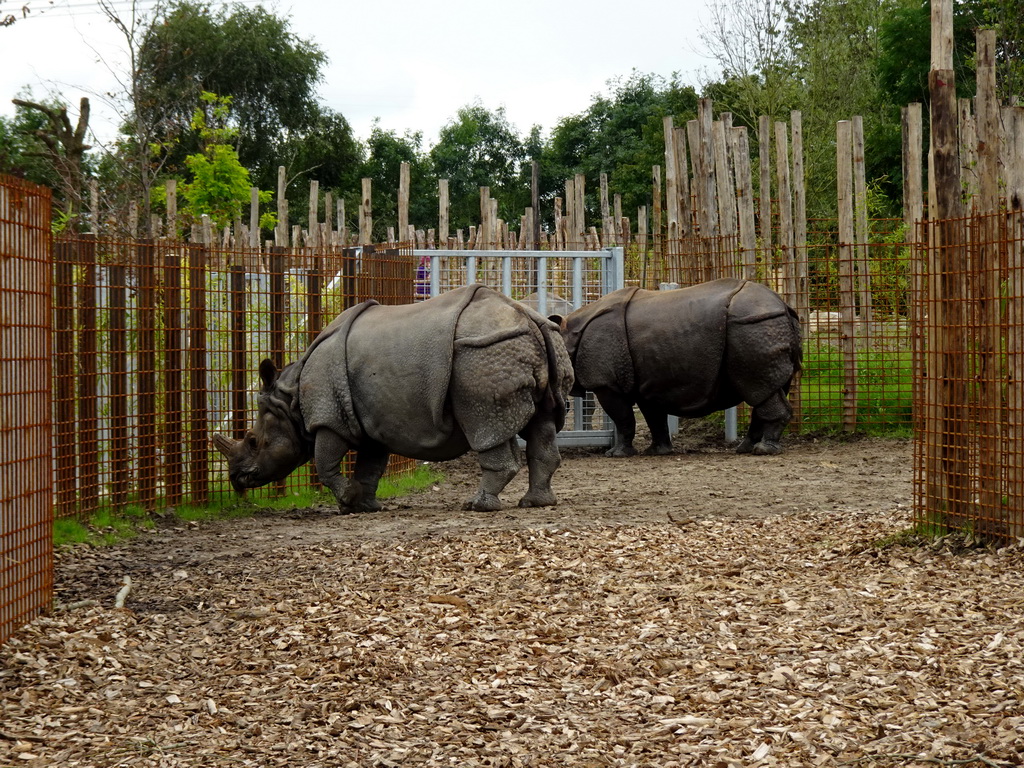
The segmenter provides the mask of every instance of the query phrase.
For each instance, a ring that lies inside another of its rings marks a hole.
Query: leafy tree
[[[800,98],[793,106],[802,110],[805,136],[817,139],[804,142],[807,184],[808,213],[812,216],[832,216],[835,209],[836,164],[834,142],[837,121],[863,117],[867,145],[872,147],[870,155],[877,163],[868,173],[877,179],[890,180],[886,190],[893,195],[892,182],[898,182],[900,162],[899,111],[889,94],[879,88],[877,64],[881,48],[880,29],[904,0],[789,0],[788,5],[788,38],[794,54],[795,70],[801,84]],[[897,153],[895,159],[890,154],[894,148]],[[893,145],[893,127],[896,131]]]
[[[676,77],[666,82],[662,77],[634,72],[629,78],[611,81],[611,93],[607,96],[597,96],[586,112],[563,119],[553,131],[549,145],[542,156],[542,184],[548,195],[561,194],[566,180],[577,173],[585,174],[587,193],[585,203],[592,221],[600,212],[600,173],[608,173],[610,194],[622,194],[623,212],[633,217],[639,205],[650,205],[653,165],[664,165],[663,117],[674,115],[677,126],[696,116],[698,97],[693,88],[681,85]]]
[[[412,225],[423,226],[438,219],[436,178],[431,174],[429,160],[422,152],[422,132],[409,132],[400,137],[393,131],[385,131],[375,120],[367,146],[367,157],[359,169],[359,177],[372,179],[374,237],[383,240],[389,227],[395,228],[398,239],[405,239],[405,233],[397,233],[398,213],[398,194],[401,162],[410,164],[410,183],[409,220]],[[357,183],[346,207],[354,225],[357,219],[361,189]]]
[[[46,120],[41,113],[19,107],[12,118],[0,117],[0,172],[19,177],[38,184],[55,188],[59,185],[59,179],[53,164],[46,161],[44,150],[36,137],[37,132],[44,129]]]
[[[929,103],[928,75],[931,65],[931,13],[929,0],[905,0],[893,5],[889,13],[879,22],[879,47],[873,62],[877,70],[879,88],[893,104],[904,106],[913,102]],[[976,41],[975,30],[983,20],[982,3],[978,0],[966,0],[954,4],[954,71],[959,97],[966,98],[973,96],[975,83],[974,58]]]
[[[1015,97],[1020,102],[1024,102],[1024,13],[1019,0],[982,0],[983,21],[996,29],[997,35],[997,83],[1000,97],[1008,102]]]
[[[12,99],[17,108],[13,121],[0,118],[0,171],[14,174],[54,189],[54,206],[64,224],[74,221],[81,212],[86,178],[89,172],[89,163],[85,153],[91,148],[85,141],[90,115],[89,99],[82,97],[77,118],[73,123],[66,106],[55,101],[38,103],[29,97]]]
[[[721,110],[733,112],[736,125],[756,126],[761,115],[768,115],[773,120],[788,120],[789,113],[798,97],[799,82],[795,75],[792,49],[786,33],[785,0],[734,0],[727,3],[709,3],[710,21],[699,29],[698,35],[708,56],[718,62],[721,69],[721,80],[704,83],[703,94],[719,103]]]
[[[160,126],[162,141],[172,154],[171,168],[179,167],[185,155],[193,153],[201,140],[191,125],[191,117],[204,91],[232,97],[232,119],[239,130],[235,139],[240,160],[263,184],[276,176],[276,149],[291,132],[308,130],[323,113],[316,106],[315,91],[326,57],[319,47],[292,34],[287,20],[269,13],[262,6],[248,7],[240,3],[215,9],[210,3],[183,0],[171,3],[147,28],[140,47],[137,63],[142,93],[135,107],[149,123]]]
[[[526,154],[522,138],[509,122],[502,107],[492,112],[478,102],[458,110],[456,118],[441,129],[438,142],[428,154],[437,178],[449,178],[450,222],[453,230],[476,224],[480,221],[480,187],[490,187],[492,197],[498,200],[500,218],[516,221],[530,203],[530,187],[528,181],[524,184]]]
[[[332,191],[336,199],[346,199],[347,211],[356,213],[363,165],[366,159],[366,149],[355,137],[349,123],[343,115],[324,107],[317,107],[316,114],[302,131],[289,132],[276,149],[276,164],[288,168],[289,179],[286,193],[296,220],[301,221],[307,216],[309,181],[317,180],[323,192]],[[259,185],[271,187],[276,184],[276,179],[261,179]]]
[[[193,115],[191,126],[204,143],[202,151],[187,157],[185,162],[193,178],[182,186],[181,191],[186,204],[182,211],[196,220],[207,214],[219,228],[228,225],[241,215],[242,207],[250,201],[250,186],[249,173],[241,164],[237,153],[231,143],[238,130],[228,124],[231,101],[230,97],[220,97],[208,92],[202,94],[203,108],[198,108]],[[273,228],[272,218],[265,217],[261,224],[263,228]],[[260,202],[270,202],[270,192],[260,192]]]

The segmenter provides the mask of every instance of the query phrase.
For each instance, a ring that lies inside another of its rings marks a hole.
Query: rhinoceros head
[[[230,481],[237,491],[258,487],[282,479],[311,458],[312,444],[304,429],[298,406],[298,375],[300,367],[293,363],[279,372],[271,360],[267,359],[261,363],[259,372],[262,384],[258,399],[258,415],[253,426],[240,441],[217,435],[212,436],[214,444],[228,459]]]

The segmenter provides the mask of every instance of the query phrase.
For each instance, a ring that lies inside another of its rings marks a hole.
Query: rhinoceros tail
[[[560,335],[556,326],[550,321],[544,320],[537,324],[544,340],[548,371],[548,378],[546,390],[544,394],[544,405],[554,414],[556,430],[559,431],[564,427],[567,408],[566,396],[562,386],[562,380],[566,361],[560,361],[558,354],[559,346],[565,347]]]
[[[790,348],[790,356],[794,369],[794,373],[801,371],[802,367],[803,350],[801,325],[799,317],[795,310],[787,305],[787,308],[794,337],[794,342]]]

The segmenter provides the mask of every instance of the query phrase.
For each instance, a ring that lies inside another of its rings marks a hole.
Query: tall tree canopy
[[[291,33],[287,19],[272,14],[261,6],[249,7],[239,3],[215,8],[209,3],[183,0],[171,3],[146,30],[140,46],[137,65],[142,99],[135,106],[146,120],[161,127],[161,134],[173,157],[170,167],[180,167],[185,156],[196,151],[199,141],[190,121],[204,91],[232,98],[232,116],[238,128],[236,143],[240,161],[265,185],[276,170],[278,146],[292,133],[308,131],[324,113],[318,107],[315,90],[327,57],[318,46]]]
[[[548,150],[543,156],[544,178],[559,185],[577,172],[585,175],[587,188],[586,203],[590,216],[597,215],[600,210],[599,189],[600,173],[608,173],[610,191],[622,195],[624,215],[635,218],[638,206],[648,205],[652,195],[652,166],[664,164],[663,117],[673,115],[677,126],[696,116],[698,95],[692,87],[682,85],[675,77],[667,82],[661,77],[634,72],[628,78],[611,81],[609,96],[596,96],[586,112],[562,120],[553,131]]]
[[[374,213],[373,222],[375,236],[383,240],[389,227],[396,228],[398,220],[397,211],[401,163],[406,162],[410,164],[410,202],[409,207],[410,223],[415,225],[438,220],[436,181],[430,171],[430,163],[422,148],[422,134],[418,132],[398,136],[395,132],[385,130],[375,123],[367,144],[367,158],[358,168],[360,178],[368,178],[372,181]],[[348,199],[353,203],[346,209],[354,223],[361,189],[357,184]],[[398,233],[396,229],[398,240],[406,240],[406,233]]]
[[[480,187],[490,187],[492,196],[499,201],[499,218],[517,220],[530,201],[529,176],[524,170],[526,155],[523,141],[501,107],[492,112],[478,103],[459,109],[456,118],[441,129],[438,142],[429,153],[437,178],[449,178],[450,221],[453,229],[464,228],[480,221]]]

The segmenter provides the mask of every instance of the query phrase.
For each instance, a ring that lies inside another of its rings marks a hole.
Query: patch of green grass
[[[393,498],[423,491],[432,487],[444,479],[444,474],[432,465],[420,465],[412,472],[390,478],[383,478],[378,489],[378,498]]]
[[[203,505],[180,505],[163,513],[149,513],[143,506],[133,505],[117,509],[105,507],[86,519],[68,517],[55,519],[53,529],[54,545],[58,547],[85,544],[104,546],[131,538],[141,531],[155,528],[154,514],[162,517],[168,514],[183,522],[195,522],[241,518],[251,516],[261,509],[291,509],[321,506],[335,507],[336,503],[333,494],[325,490],[309,488],[283,495],[254,498],[243,497],[228,491],[214,494],[210,502]],[[399,476],[382,479],[378,491],[378,498],[393,498],[425,490],[443,480],[443,474],[432,465],[421,465],[411,472]]]
[[[929,537],[921,533],[920,526],[915,526],[890,534],[872,543],[876,549],[886,549],[894,547],[909,547],[914,548],[922,546]]]
[[[151,529],[156,525],[151,516],[143,507],[133,505],[117,510],[107,507],[101,509],[86,519],[72,517],[55,519],[53,529],[54,545],[59,546],[86,543],[97,545],[109,545],[132,537],[142,530]]]
[[[912,391],[913,372],[911,356],[908,351],[890,351],[858,350],[857,361],[857,431],[867,434],[900,437],[911,437],[913,424]],[[843,423],[844,391],[844,362],[841,350],[831,346],[808,348],[805,352],[800,388],[803,421],[808,425],[820,429],[841,428]]]
[[[91,534],[87,525],[75,518],[71,517],[69,518],[58,518],[54,520],[53,528],[54,546],[80,544],[88,542]]]

